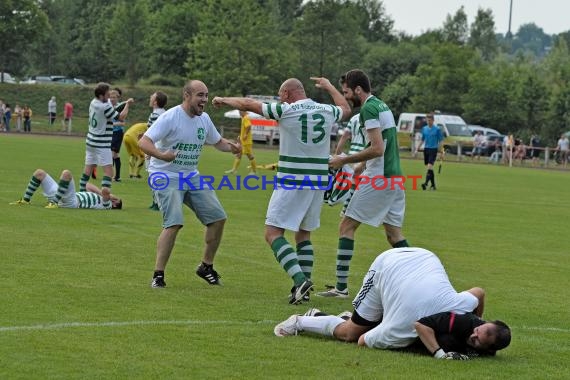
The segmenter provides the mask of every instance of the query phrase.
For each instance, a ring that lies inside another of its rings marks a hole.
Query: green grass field
[[[152,379],[274,379],[365,379],[388,378],[423,379],[457,378],[462,379],[523,379],[568,378],[570,350],[570,261],[568,257],[568,200],[569,172],[511,168],[481,164],[445,163],[436,192],[408,191],[404,233],[411,243],[437,252],[457,290],[480,285],[487,290],[486,319],[504,319],[513,329],[513,344],[494,358],[460,362],[437,361],[426,356],[361,348],[329,339],[302,336],[279,339],[272,334],[275,323],[313,306],[334,314],[350,308],[351,300],[331,300],[314,296],[308,304],[293,307],[286,302],[291,283],[274,258],[263,237],[265,210],[271,191],[218,191],[218,195],[229,216],[216,264],[225,286],[211,287],[193,273],[201,257],[203,229],[190,211],[167,268],[167,289],[151,289],[149,285],[154,264],[156,239],[162,226],[160,214],[146,209],[152,199],[145,181],[126,180],[113,184],[113,192],[124,198],[124,211],[47,209],[39,191],[29,206],[8,206],[9,202],[20,198],[32,172],[39,166],[57,177],[63,168],[71,169],[77,179],[83,167],[84,139],[46,136],[0,135],[1,214],[0,243],[2,254],[2,290],[0,294],[0,379]],[[323,207],[321,228],[312,235],[316,253],[314,280],[318,291],[334,279],[339,208]],[[352,293],[357,291],[364,273],[378,253],[389,248],[382,230],[364,226],[358,230],[350,280]],[[203,174],[219,176],[231,166],[232,156],[206,148],[199,167]],[[405,174],[424,174],[423,162],[403,159]],[[256,148],[257,162],[274,163],[278,151]],[[128,177],[126,155],[123,151],[123,177]],[[248,173],[243,160],[240,173]]]

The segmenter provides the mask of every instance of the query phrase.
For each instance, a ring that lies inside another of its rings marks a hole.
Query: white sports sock
[[[327,336],[333,336],[334,331],[337,326],[345,321],[341,317],[336,316],[327,315],[329,316],[320,316],[316,317],[310,316],[299,316],[297,324],[301,331],[305,331]]]

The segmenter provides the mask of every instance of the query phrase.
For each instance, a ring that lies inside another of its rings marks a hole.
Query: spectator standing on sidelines
[[[24,123],[24,132],[31,133],[31,127],[32,117],[33,113],[31,108],[26,104],[23,109],[22,112],[23,119]]]
[[[537,166],[539,157],[540,157],[540,149],[539,149],[541,142],[540,143],[540,138],[539,136],[535,134],[531,136],[530,142],[532,162],[532,167]]]
[[[216,106],[230,106],[240,110],[254,112],[277,121],[280,133],[279,150],[279,162],[277,168],[277,178],[279,182],[272,194],[267,211],[265,225],[265,239],[271,248],[276,259],[293,281],[289,302],[294,305],[307,299],[313,284],[311,280],[314,258],[313,246],[310,240],[311,232],[320,227],[320,216],[325,190],[317,190],[323,178],[328,178],[328,160],[330,153],[330,138],[333,125],[350,114],[350,109],[346,100],[327,78],[310,78],[316,82],[316,87],[326,90],[332,97],[335,105],[317,103],[307,97],[303,84],[297,78],[289,78],[282,83],[278,92],[280,103],[265,103],[249,98],[237,98],[215,97],[212,102]],[[296,250],[284,236],[286,230],[295,232]],[[307,184],[307,180],[310,184],[301,189],[289,189],[287,185]]]
[[[23,115],[22,116],[23,111],[22,107],[18,104],[17,103],[14,109],[14,116],[16,120],[16,129],[19,133],[20,132],[22,131],[22,127]]]
[[[434,113],[429,113],[426,118],[427,124],[422,129],[422,144],[424,147],[424,163],[427,167],[426,180],[421,186],[423,190],[426,190],[429,183],[431,182],[430,190],[436,190],[435,177],[433,166],[437,157],[438,151],[440,150],[441,144],[444,139],[444,137],[440,128],[434,124]]]
[[[68,133],[66,134],[70,134],[72,129],[73,106],[71,102],[67,101],[64,105],[64,117],[62,121],[62,131]]]
[[[478,161],[479,160],[481,156],[484,146],[484,141],[485,141],[484,137],[481,132],[482,131],[476,131],[476,133],[473,138],[473,147],[471,157],[473,161],[476,156]]]
[[[57,112],[56,97],[52,96],[50,100],[48,101],[48,105],[49,125],[52,127],[56,119]]]
[[[355,175],[362,174],[365,178],[384,177],[384,181],[376,182],[378,186],[362,185],[355,190],[339,226],[339,234],[336,267],[336,286],[328,285],[329,290],[317,293],[317,296],[345,298],[349,295],[348,282],[350,263],[354,253],[356,231],[362,223],[375,227],[383,225],[388,243],[394,247],[407,247],[408,243],[401,231],[405,210],[405,191],[398,186],[393,186],[392,177],[402,176],[397,138],[396,124],[391,110],[384,102],[371,93],[371,86],[369,78],[363,71],[355,69],[349,71],[341,77],[342,90],[345,98],[356,108],[360,107],[359,120],[359,127],[363,132],[365,149],[350,156],[333,156],[328,163],[334,169],[338,169],[347,164],[355,164]],[[385,184],[383,191],[377,188]]]
[[[0,99],[0,131],[5,131],[5,123],[4,114],[6,105],[4,103],[2,99]]]
[[[560,158],[561,162],[564,168],[566,168],[568,162],[568,158],[570,150],[570,145],[568,137],[564,134],[561,134],[561,135],[557,143],[557,147],[555,149],[559,150]]]
[[[10,104],[6,104],[5,106],[4,113],[4,120],[5,130],[6,132],[10,132],[10,124],[12,116],[12,113],[11,109]]]

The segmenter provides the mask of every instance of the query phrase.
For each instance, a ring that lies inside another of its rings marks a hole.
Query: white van
[[[277,122],[278,121],[267,119],[263,116],[253,112],[248,112],[251,122],[252,141],[263,142],[272,145],[279,142],[279,130]],[[262,102],[271,103],[279,101],[279,97],[275,96],[253,95],[247,95],[246,97],[258,100]],[[240,119],[241,117],[238,109],[226,112],[223,115],[228,118]]]
[[[445,138],[443,144],[445,151],[456,154],[458,150],[458,145],[460,145],[463,152],[471,152],[473,145],[473,139],[470,131],[467,126],[467,123],[459,116],[434,112],[434,124],[438,126],[442,131]],[[423,126],[427,124],[425,113],[401,113],[397,124],[398,136],[398,141],[401,149],[412,149],[413,138],[416,133],[420,133]]]

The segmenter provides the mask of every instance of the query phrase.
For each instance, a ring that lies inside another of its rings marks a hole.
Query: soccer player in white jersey
[[[49,202],[46,208],[67,208],[100,209],[106,210],[113,209],[122,209],[122,200],[110,193],[110,188],[104,188],[100,189],[96,186],[89,183],[86,186],[86,191],[76,192],[72,174],[69,170],[63,170],[58,183],[46,172],[42,169],[36,169],[31,178],[21,199],[11,203],[11,205],[30,205],[32,197],[37,189],[42,186],[43,194]]]
[[[109,101],[110,85],[106,83],[99,83],[94,90],[95,98],[91,101],[89,109],[89,127],[86,142],[85,168],[80,181],[80,191],[85,191],[86,185],[97,166],[103,166],[104,174],[101,184],[102,188],[111,188],[113,172],[113,161],[111,148],[111,144],[113,133],[113,119],[124,121],[128,112],[130,103],[132,103],[132,98],[128,101],[123,109],[120,113],[115,110]]]
[[[264,103],[248,98],[237,98],[215,97],[212,102],[216,106],[224,105],[261,114],[268,118],[277,120],[280,131],[279,162],[277,169],[277,185],[273,192],[266,215],[265,239],[270,246],[278,262],[294,282],[289,302],[295,304],[307,298],[312,286],[311,277],[313,265],[313,248],[310,239],[311,232],[319,227],[324,191],[328,182],[328,159],[330,151],[330,135],[333,124],[349,116],[350,109],[342,94],[325,78],[314,78],[317,87],[325,90],[332,96],[335,106],[317,103],[307,97],[303,85],[298,79],[291,78],[284,81],[279,90],[280,103]],[[295,231],[296,250],[284,237],[285,230]],[[300,184],[305,184],[301,190]]]
[[[441,262],[435,254],[425,249],[408,247],[390,249],[377,256],[364,277],[360,291],[353,300],[354,310],[350,318],[346,320],[338,316],[327,315],[313,308],[305,316],[295,315],[275,326],[274,332],[278,336],[296,335],[304,331],[331,337],[348,342],[357,342],[361,346],[383,349],[394,349],[406,347],[413,343],[419,336],[414,327],[415,322],[421,318],[444,312],[453,312],[457,314],[473,313],[481,317],[484,310],[484,289],[476,287],[459,293],[452,286]]]
[[[155,189],[154,193],[158,200],[163,218],[162,231],[158,239],[155,269],[151,285],[154,289],[166,287],[164,272],[176,240],[177,235],[184,223],[183,204],[190,208],[205,227],[205,245],[201,264],[197,267],[196,274],[211,285],[221,285],[220,276],[213,268],[214,258],[221,240],[224,226],[227,216],[214,191],[209,188],[201,189],[199,173],[197,168],[203,146],[208,143],[220,151],[236,153],[241,152],[241,147],[221,137],[209,116],[204,110],[208,99],[208,89],[204,83],[198,80],[189,80],[183,88],[183,103],[163,113],[143,135],[138,144],[142,151],[151,157],[148,169]],[[158,177],[167,185],[158,188]]]
[[[348,285],[349,267],[354,251],[354,241],[357,228],[363,223],[376,227],[383,224],[388,242],[395,248],[409,246],[401,231],[405,209],[405,194],[402,188],[394,184],[392,177],[402,177],[397,139],[396,125],[393,114],[387,105],[371,93],[371,85],[368,77],[363,71],[354,69],[347,72],[341,79],[343,94],[352,104],[354,108],[360,107],[359,128],[365,132],[365,149],[357,153],[346,156],[334,155],[328,164],[335,170],[346,164],[357,164],[354,172],[370,179],[383,175],[384,180],[374,180],[374,187],[371,183],[358,185],[349,203],[339,226],[339,237],[336,268],[336,285],[327,291],[318,293],[318,296],[348,298]]]

